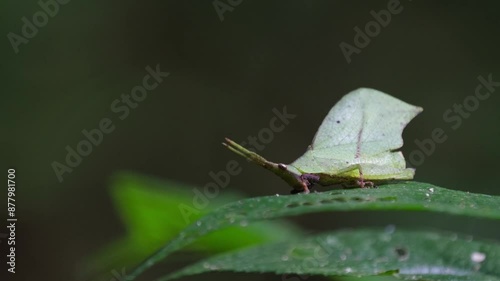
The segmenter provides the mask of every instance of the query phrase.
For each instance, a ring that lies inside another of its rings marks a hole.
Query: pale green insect
[[[309,187],[316,182],[322,185],[340,184],[356,184],[362,187],[366,185],[373,186],[374,182],[393,180],[406,180],[413,179],[415,169],[407,168],[404,157],[400,151],[395,151],[403,146],[402,132],[406,125],[418,114],[423,110],[421,107],[413,106],[380,91],[367,88],[360,88],[345,95],[330,111],[322,123],[311,144],[302,156],[289,165],[274,163],[226,138],[224,145],[234,152],[275,173],[292,186],[296,192],[309,192]]]

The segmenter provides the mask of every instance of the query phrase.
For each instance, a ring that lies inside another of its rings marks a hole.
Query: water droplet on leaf
[[[476,263],[480,263],[484,261],[486,259],[486,255],[484,253],[478,252],[473,252],[470,257],[472,261]]]
[[[396,229],[395,225],[387,225],[385,228],[385,233],[392,234],[394,233]]]

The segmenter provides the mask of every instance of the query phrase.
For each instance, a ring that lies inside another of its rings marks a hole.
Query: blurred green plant
[[[238,251],[209,258],[174,273],[160,280],[165,281],[184,276],[217,270],[228,270],[240,272],[271,272],[279,274],[303,274],[353,276],[394,275],[403,280],[440,280],[444,281],[457,280],[457,276],[463,280],[500,280],[494,276],[500,276],[500,244],[495,244],[479,241],[471,241],[466,237],[458,237],[454,234],[446,234],[419,231],[358,229],[349,231],[341,231],[314,236],[294,241],[277,242]]]
[[[167,181],[158,180],[153,178],[132,173],[122,172],[113,177],[110,188],[113,203],[126,228],[126,236],[112,243],[86,261],[84,271],[89,275],[107,271],[111,268],[119,268],[138,263],[179,233],[188,224],[178,208],[182,204],[193,207],[193,186]],[[276,222],[263,222],[245,228],[231,227],[208,235],[190,245],[189,250],[205,254],[212,254],[256,244],[278,240],[285,235],[289,237],[302,237],[302,230],[290,223],[274,221]],[[243,198],[243,195],[228,191],[211,200],[208,207],[204,209],[198,209],[190,218],[197,220],[211,211],[225,204]]]
[[[271,272],[283,274],[314,274],[318,275],[370,277],[382,275],[388,275],[405,280],[449,281],[454,280],[500,280],[500,244],[489,241],[472,241],[472,238],[463,238],[459,235],[407,230],[383,230],[360,229],[347,232],[343,231],[311,237],[292,238],[285,234],[286,241],[267,242],[252,248],[235,250],[229,253],[205,259],[182,270],[166,276],[163,280],[210,271],[227,270],[243,272]],[[131,281],[147,269],[166,258],[172,253],[197,241],[201,237],[228,227],[240,226],[247,231],[252,223],[316,212],[362,210],[401,210],[437,212],[500,220],[500,197],[451,190],[420,182],[401,182],[382,186],[372,189],[333,190],[321,193],[263,197],[240,200],[223,206],[200,218],[182,231],[167,244],[137,267],[128,277]],[[311,258],[316,259],[318,255],[322,258],[314,264],[310,265]]]

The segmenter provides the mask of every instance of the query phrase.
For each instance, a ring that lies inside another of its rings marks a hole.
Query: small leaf
[[[213,271],[261,272],[269,272],[279,274],[287,274],[339,276],[373,276],[391,274],[405,280],[458,280],[472,280],[477,281],[494,280],[498,281],[500,276],[500,244],[481,241],[474,241],[451,234],[416,231],[389,231],[364,229],[366,230],[340,231],[311,237],[295,241],[280,242],[267,244],[220,255],[206,259],[159,280],[165,281],[189,275]]]
[[[378,188],[362,189],[336,190],[318,193],[281,196],[271,196],[241,200],[224,206],[199,219],[201,226],[194,224],[187,227],[176,237],[143,263],[131,273],[129,277],[134,278],[148,268],[162,260],[172,253],[192,243],[202,236],[225,227],[237,225],[246,226],[252,222],[311,213],[333,211],[370,210],[395,210],[428,211],[495,219],[500,219],[500,197],[451,190],[424,183],[412,182],[402,182],[402,183],[383,185]]]

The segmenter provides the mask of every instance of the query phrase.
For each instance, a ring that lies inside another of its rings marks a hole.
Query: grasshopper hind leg
[[[358,166],[359,175],[359,179],[356,182],[356,184],[362,188],[369,187],[373,188],[375,186],[373,182],[369,181],[365,181],[364,178],[362,170],[361,165],[357,164]]]

